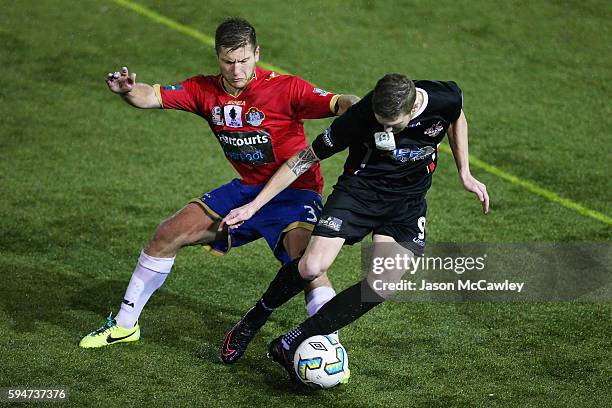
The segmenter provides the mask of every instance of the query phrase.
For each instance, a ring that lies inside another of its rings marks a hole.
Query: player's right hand
[[[230,211],[230,212],[222,221],[219,228],[221,229],[224,225],[228,225],[231,229],[237,228],[254,215],[257,210],[251,202],[247,204],[242,206],[234,209]]]
[[[106,82],[110,90],[115,93],[120,94],[126,94],[130,92],[134,87],[136,83],[136,73],[129,74],[127,67],[122,67],[121,71],[119,71],[112,73],[108,73],[106,78]]]

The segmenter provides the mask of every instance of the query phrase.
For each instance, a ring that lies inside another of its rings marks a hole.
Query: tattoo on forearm
[[[310,147],[299,152],[297,156],[292,158],[288,160],[286,164],[296,176],[299,176],[306,172],[312,165],[318,161],[318,159]]]

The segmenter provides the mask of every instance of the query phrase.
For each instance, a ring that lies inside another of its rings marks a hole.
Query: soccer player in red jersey
[[[132,106],[147,109],[177,109],[194,113],[207,121],[227,158],[241,177],[206,193],[190,202],[181,210],[160,224],[148,245],[141,253],[117,316],[108,318],[106,324],[83,338],[79,346],[88,348],[138,340],[140,336],[138,320],[143,308],[150,297],[163,283],[170,272],[179,248],[191,245],[203,245],[215,254],[224,254],[232,247],[239,246],[263,237],[282,264],[298,257],[304,251],[322,208],[322,179],[319,166],[313,166],[248,222],[236,230],[219,229],[220,221],[233,209],[251,201],[280,166],[295,153],[307,146],[302,120],[340,115],[360,98],[350,95],[338,95],[322,90],[295,76],[283,75],[257,67],[260,53],[254,28],[244,19],[232,18],[224,21],[216,30],[215,45],[221,74],[194,76],[174,85],[164,86],[136,82],[136,76],[125,67],[119,72],[109,73],[106,82],[110,90],[119,95]],[[227,333],[221,351],[221,360],[232,364],[240,357],[259,328],[251,323],[241,321]],[[310,316],[336,294],[327,278],[323,276],[311,284],[306,291],[307,311]]]

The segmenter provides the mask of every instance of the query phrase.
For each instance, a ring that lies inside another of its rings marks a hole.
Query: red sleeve
[[[173,85],[155,85],[154,88],[163,109],[174,109],[181,110],[198,114],[201,111],[200,106],[202,106],[202,92],[198,82],[198,77],[193,77]]]
[[[324,118],[334,116],[334,110],[336,101],[339,96],[325,90],[314,86],[299,77],[293,77],[291,88],[291,99],[293,108],[300,119],[311,119]]]

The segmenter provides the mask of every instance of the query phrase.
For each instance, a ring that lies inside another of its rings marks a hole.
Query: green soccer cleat
[[[137,341],[140,337],[140,328],[138,322],[136,324],[133,328],[127,329],[118,326],[110,313],[107,319],[106,323],[102,326],[89,334],[82,339],[78,345],[82,348],[97,348],[106,346],[117,343]]]

